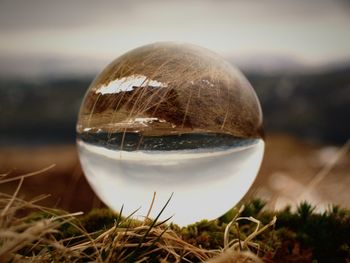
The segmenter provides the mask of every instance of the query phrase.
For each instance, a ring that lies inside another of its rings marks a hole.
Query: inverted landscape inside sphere
[[[257,139],[262,137],[262,115],[259,103],[252,87],[241,73],[214,53],[193,45],[168,43],[157,43],[133,50],[113,61],[94,81],[91,85],[82,106],[77,127],[78,135],[82,139],[93,141],[101,138],[113,145],[121,144],[127,137],[134,138],[138,137],[142,148],[144,137],[149,137],[182,135],[187,142],[186,136],[197,137],[189,134],[208,134],[207,141],[211,138],[210,134],[222,135],[224,139],[228,141],[228,135],[238,138],[243,138]],[[93,139],[93,135],[99,132],[100,136]]]

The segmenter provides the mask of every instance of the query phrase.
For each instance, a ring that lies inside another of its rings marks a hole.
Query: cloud
[[[0,55],[17,61],[21,58],[30,57],[45,57],[54,58],[58,61],[72,57],[86,57],[109,61],[123,53],[138,46],[158,41],[181,41],[193,43],[213,50],[225,56],[243,57],[255,54],[272,54],[293,56],[317,63],[344,57],[350,57],[350,16],[343,0],[291,0],[223,0],[219,1],[209,0],[180,0],[176,1],[158,0],[137,1],[133,0],[116,1],[68,0],[53,1],[39,0],[24,1],[14,0],[0,1]]]
[[[132,3],[134,1],[114,1],[110,0],[104,1],[82,0],[71,1],[63,0],[58,1],[36,0],[24,1],[18,0],[0,1],[0,31],[7,31],[42,30],[50,30],[65,29],[75,27],[84,27],[93,25],[96,23],[101,23],[112,22],[114,18],[131,11]]]
[[[336,1],[330,0],[296,0],[292,1],[282,0],[219,1],[208,0],[168,1],[156,0],[140,1],[130,0],[116,1],[110,0],[106,1],[80,0],[71,1],[65,0],[58,1],[36,0],[27,1],[15,0],[1,0],[0,5],[0,27],[1,31],[42,30],[49,30],[65,29],[75,27],[87,27],[102,24],[106,27],[139,23],[145,20],[157,21],[157,23],[168,25],[167,17],[172,21],[174,17],[178,17],[180,24],[193,22],[194,19],[207,20],[208,25],[212,21],[228,18],[232,21],[239,20],[280,20],[301,18],[303,20],[340,15],[349,13],[344,9],[343,0]],[[186,16],[186,22],[179,19]]]

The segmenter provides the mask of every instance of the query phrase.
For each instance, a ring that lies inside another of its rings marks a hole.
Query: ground
[[[305,199],[317,206],[322,210],[331,203],[339,204],[343,207],[350,208],[348,189],[350,185],[350,151],[336,158],[341,152],[341,146],[325,145],[303,141],[286,135],[274,134],[266,137],[266,148],[265,155],[260,172],[245,200],[258,197],[268,201],[269,209],[282,208],[287,204],[296,205]],[[54,206],[71,211],[88,211],[95,207],[101,207],[102,205],[85,180],[80,167],[75,145],[51,145],[47,146],[24,148],[0,148],[0,173],[11,172],[12,175],[18,175],[38,170],[53,164],[57,165],[43,175],[28,178],[24,183],[20,194],[27,199],[41,194],[49,194],[53,197],[46,200],[46,205]],[[2,184],[0,188],[2,192],[13,193],[17,184]],[[321,174],[322,180],[314,182],[312,179]],[[335,164],[329,167],[329,163],[335,159]]]

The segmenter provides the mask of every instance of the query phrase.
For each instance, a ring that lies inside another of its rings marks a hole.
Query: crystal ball
[[[171,217],[170,221],[182,226],[204,219],[215,219],[234,206],[246,193],[256,177],[263,157],[264,147],[262,120],[262,113],[258,99],[254,90],[242,73],[218,55],[206,49],[189,44],[165,42],[143,46],[130,51],[116,59],[103,70],[94,80],[87,91],[81,106],[77,126],[77,142],[81,164],[87,180],[95,192],[106,205],[118,212],[123,205],[123,214],[127,215],[137,210],[136,215],[155,218],[171,195],[171,200],[161,215],[159,220]]]

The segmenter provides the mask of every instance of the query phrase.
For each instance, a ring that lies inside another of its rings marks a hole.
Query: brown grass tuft
[[[224,246],[220,249],[205,249],[191,244],[183,240],[172,225],[168,225],[166,221],[162,222],[157,221],[162,211],[155,220],[151,220],[146,216],[144,221],[134,220],[130,214],[127,218],[122,216],[122,210],[116,218],[113,226],[108,229],[96,229],[96,232],[88,233],[79,219],[81,212],[75,213],[69,213],[50,208],[42,207],[37,203],[47,196],[41,196],[32,200],[26,201],[17,197],[24,179],[28,174],[18,178],[19,184],[13,196],[0,193],[0,262],[83,262],[87,261],[100,262],[206,262],[214,263],[225,262],[263,262],[251,251],[258,251],[258,244],[253,242],[255,237],[275,224],[275,218],[268,224],[262,227],[260,221],[253,218],[239,217],[242,209],[238,212],[227,226],[224,235]],[[243,240],[239,234],[239,224],[240,220],[248,220],[256,223],[256,229]],[[238,229],[238,236],[232,239],[232,228]],[[3,177],[0,183],[10,180]],[[165,210],[170,198],[163,207]],[[48,170],[44,168],[41,172]]]

